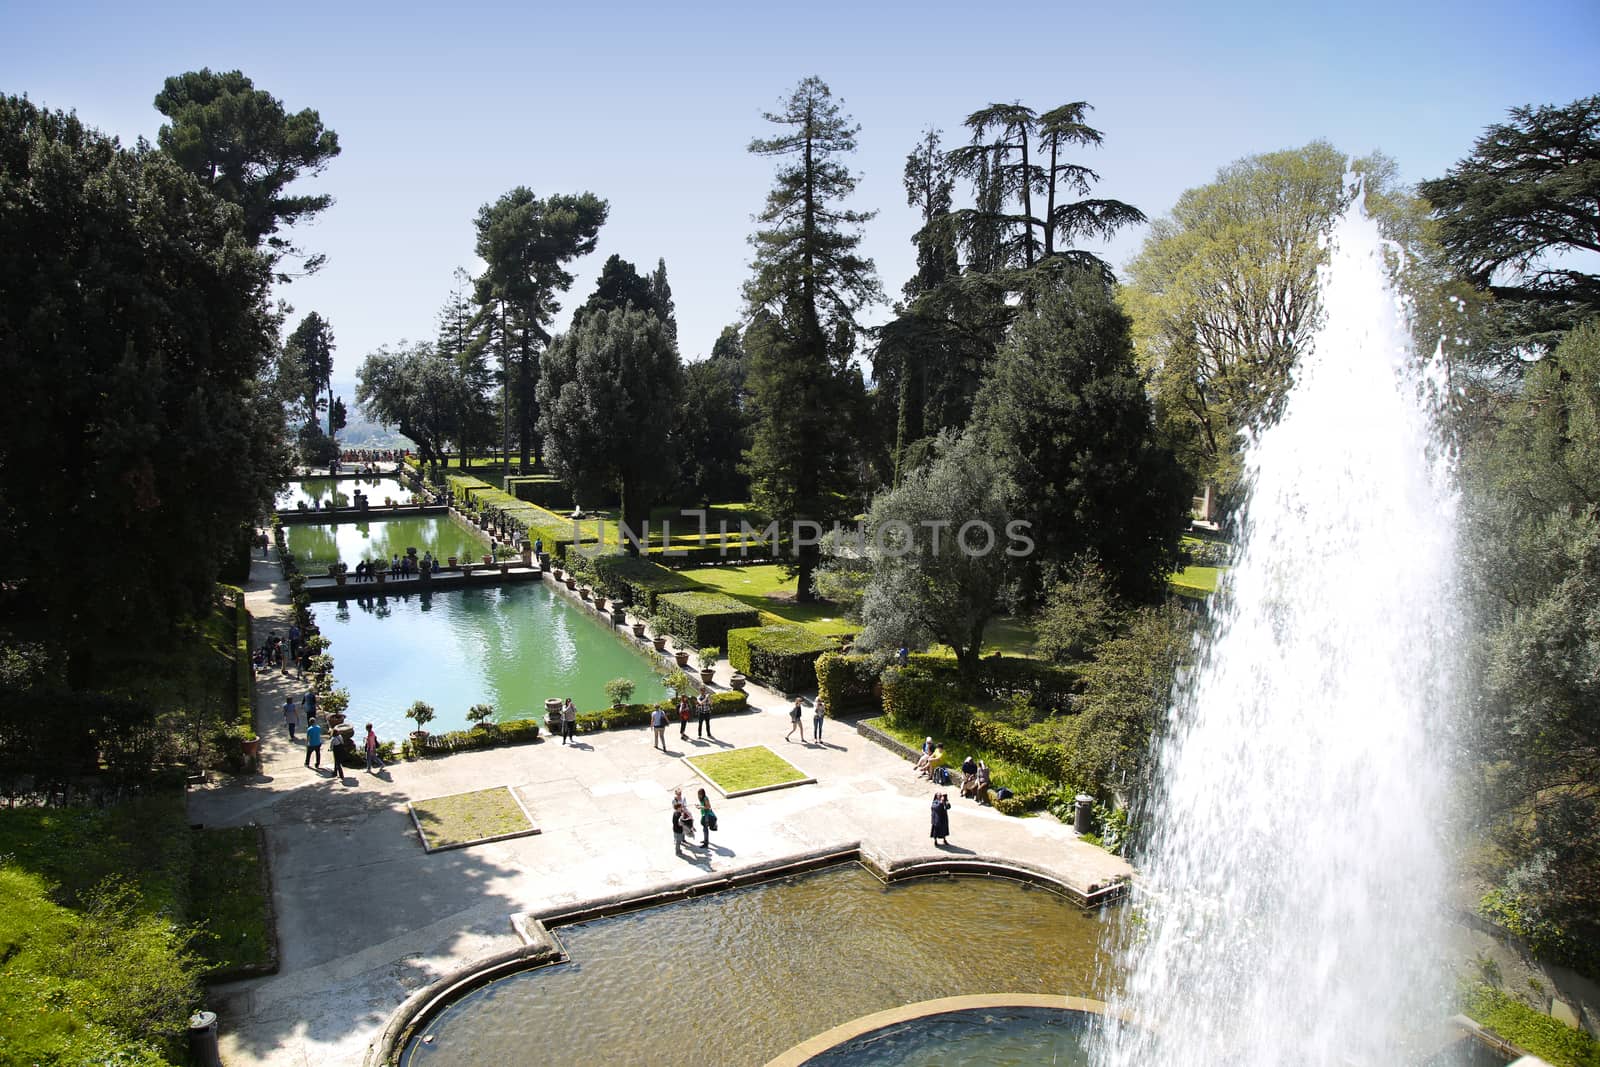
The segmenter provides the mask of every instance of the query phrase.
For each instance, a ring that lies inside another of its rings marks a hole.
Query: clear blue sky
[[[947,144],[961,138],[961,118],[989,102],[1019,100],[1038,109],[1085,98],[1107,143],[1085,157],[1104,176],[1097,192],[1132,202],[1154,218],[1234,158],[1326,138],[1348,153],[1387,152],[1409,182],[1439,175],[1512,105],[1567,102],[1600,90],[1600,4],[1592,0],[1465,2],[1022,4],[927,3],[697,4],[311,5],[25,4],[11,0],[0,37],[0,90],[69,110],[128,143],[161,125],[150,102],[166,76],[194,68],[240,69],[294,110],[312,106],[339,136],[344,153],[309,188],[334,194],[336,204],[295,236],[330,259],[322,273],[282,288],[297,316],[315,309],[331,320],[338,342],[337,377],[351,378],[363,355],[381,343],[429,336],[457,264],[476,272],[471,221],[479,206],[521,183],[540,193],[591,190],[612,204],[596,254],[580,263],[565,309],[583,301],[604,258],[617,252],[644,270],[666,257],[686,358],[697,358],[740,312],[739,288],[748,272],[750,222],[770,185],[771,165],[744,150],[763,131],[761,116],[805,74],[821,75],[861,125],[856,208],[880,211],[863,244],[892,297],[911,271],[913,218],[900,185],[904,157],[927,125],[944,129]],[[1119,267],[1136,251],[1143,234],[1130,232],[1105,250]]]

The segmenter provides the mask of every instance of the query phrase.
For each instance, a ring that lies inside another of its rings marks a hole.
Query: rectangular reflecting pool
[[[362,586],[363,599],[317,604],[316,615],[335,662],[335,683],[351,692],[350,720],[359,727],[370,720],[383,740],[400,740],[413,726],[403,713],[418,699],[433,705],[437,716],[427,729],[435,733],[469,727],[466,711],[477,702],[494,704],[500,720],[542,718],[545,698],[571,696],[582,711],[595,710],[609,705],[602,686],[610,679],[627,676],[638,684],[633,701],[655,701],[668,695],[652,669],[651,660],[592,613],[581,610],[541,582],[382,597]]]
[[[487,542],[478,531],[446,514],[367,522],[332,524],[284,524],[283,529],[288,547],[295,555],[300,570],[311,575],[324,574],[331,563],[343,561],[353,572],[358,561],[405,556],[408,548],[415,548],[418,558],[431,551],[436,558],[447,559],[451,556],[475,562],[490,550]]]
[[[413,491],[397,478],[385,476],[357,478],[307,478],[291,481],[286,489],[277,495],[275,504],[278,509],[294,509],[303,503],[309,508],[320,502],[322,507],[353,507],[353,493],[359,490],[367,495],[370,506],[381,506],[387,499],[397,504],[410,503],[413,499]]]

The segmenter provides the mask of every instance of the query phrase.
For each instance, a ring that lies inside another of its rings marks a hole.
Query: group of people
[[[304,740],[305,750],[304,767],[314,766],[320,771],[324,739],[323,728],[316,717],[314,693],[308,692],[303,700],[307,708]],[[357,743],[353,737],[335,731],[328,745],[332,759],[332,770],[334,779],[342,779],[346,768],[355,766],[358,758]],[[386,770],[386,764],[381,755],[381,745],[372,723],[367,723],[360,748],[368,774]],[[286,699],[284,712],[291,739],[295,741],[295,702],[291,697]]]
[[[791,727],[785,737],[786,743],[798,731],[802,745],[807,741],[803,724],[804,699],[800,696],[795,696],[789,712]],[[821,743],[823,723],[826,716],[826,702],[819,697],[813,704],[813,742]]]
[[[990,804],[995,792],[992,788],[990,770],[985,761],[968,754],[960,765],[960,795],[984,805]],[[925,738],[920,756],[914,768],[918,775],[926,778],[937,785],[951,785],[951,776],[944,764],[944,749],[930,737]],[[939,791],[934,794],[931,806],[931,824],[930,835],[937,844],[948,844],[950,802],[948,793]],[[997,795],[1010,795],[1002,790]]]
[[[692,715],[697,721],[697,737],[714,739],[710,724],[712,704],[709,690],[702,689],[697,698],[683,693],[677,697],[675,714],[680,726],[680,740],[689,741],[687,730]],[[665,732],[671,720],[667,711],[658,705],[652,710],[650,720],[654,746],[666,752]]]
[[[672,805],[672,826],[675,844],[675,852],[681,851],[686,845],[694,847],[693,830],[696,821],[680,788],[674,790]],[[709,848],[709,833],[717,828],[717,816],[712,808],[705,789],[700,787],[697,794],[699,814],[699,823],[702,829],[702,838],[699,847]]]
[[[402,556],[395,554],[387,564],[380,558],[372,561],[362,560],[356,566],[352,576],[358,582],[376,580],[381,571],[391,578],[408,577],[421,574],[429,574],[440,569],[439,563],[428,550],[419,558],[409,554]],[[348,566],[342,563],[334,565],[342,572],[348,572]]]
[[[400,450],[370,449],[344,449],[340,455],[340,464],[355,464],[362,467],[362,473],[375,473],[375,464],[399,462],[409,452]]]
[[[275,630],[269,632],[266,642],[252,652],[252,664],[255,670],[276,668],[287,674],[294,670],[304,674],[309,667],[310,649],[297,623],[290,627],[286,638]]]

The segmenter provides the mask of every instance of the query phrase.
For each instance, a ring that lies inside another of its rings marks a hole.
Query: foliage
[[[429,342],[403,343],[392,349],[384,345],[367,356],[358,371],[357,399],[370,419],[398,427],[401,433],[415,442],[424,464],[435,464],[449,441],[461,444],[472,437],[472,414],[479,396],[459,361],[441,353]]]
[[[717,645],[702,646],[697,652],[703,669],[711,669],[722,654],[722,649]]]
[[[153,104],[169,121],[156,134],[160,148],[213,195],[238,207],[243,236],[251,246],[266,245],[271,262],[277,264],[284,258],[300,258],[301,251],[279,234],[280,229],[315,216],[333,203],[330,195],[288,195],[286,187],[302,176],[320,174],[341,149],[335,132],[324,128],[317,112],[308,108],[290,115],[279,101],[238,71],[216,73],[204,68],[168,78]],[[326,257],[315,255],[305,259],[301,270],[308,275],[320,267]]]
[[[832,651],[821,654],[814,666],[818,689],[818,698],[825,703],[830,715],[869,708],[876,709],[877,701],[874,690],[882,668],[881,657],[866,655],[847,655]]]
[[[1053,570],[1088,551],[1097,555],[1114,590],[1132,600],[1150,599],[1162,587],[1172,567],[1191,502],[1193,486],[1169,450],[1156,441],[1150,404],[1134,364],[1129,326],[1099,273],[1071,270],[1037,293],[1033,309],[1020,314],[979,394],[974,420],[1003,473],[1013,514],[1033,523],[1028,532],[1037,545],[1029,561],[1036,591]]]
[[[610,680],[604,684],[604,691],[613,706],[625,705],[636,689],[636,683],[631,679],[624,677],[619,677]]]
[[[659,598],[664,594],[687,591],[696,588],[693,582],[662,566],[639,557],[623,556],[602,556],[593,561],[596,585],[611,596],[622,596],[630,605],[641,608],[653,616],[657,610]]]
[[[275,488],[288,474],[280,406],[255,385],[275,347],[276,324],[266,301],[270,270],[238,233],[238,216],[168,158],[143,146],[128,151],[69,115],[41,110],[22,98],[0,97],[0,344],[0,369],[13,410],[28,413],[1,425],[0,552],[19,612],[38,617],[49,640],[68,650],[68,685],[86,685],[99,649],[157,644],[178,620],[206,612],[216,576],[254,516],[271,508]],[[161,567],[128,567],[129,559],[162,560]]]
[[[260,831],[253,826],[202,829],[194,832],[194,859],[191,878],[191,913],[203,922],[196,939],[198,950],[214,972],[267,966],[274,957]]]
[[[1572,1028],[1544,1013],[1526,1006],[1505,993],[1484,983],[1465,990],[1463,1009],[1464,1013],[1497,1035],[1555,1067],[1600,1067],[1600,1041],[1581,1030]]]
[[[1060,663],[1082,660],[1115,630],[1119,621],[1120,607],[1105,573],[1091,555],[1073,561],[1064,578],[1052,587],[1035,621],[1038,653],[1047,659]]]
[[[1577,944],[1600,946],[1600,793],[1594,786],[1600,779],[1600,319],[1570,333],[1552,355],[1529,370],[1522,393],[1500,413],[1500,419],[1466,449],[1469,573],[1480,641],[1465,691],[1475,695],[1488,806],[1516,814],[1499,825],[1500,843],[1509,861],[1502,888],[1517,901],[1528,922],[1559,928]]]
[[[487,728],[493,724],[496,714],[496,710],[492,704],[484,703],[479,703],[470,707],[466,716],[469,722],[473,724],[475,728]]]
[[[515,400],[522,467],[528,468],[539,414],[535,391],[539,368],[538,349],[550,339],[546,330],[560,306],[555,296],[570,287],[573,278],[564,265],[594,249],[599,229],[607,219],[608,203],[590,193],[554,194],[541,200],[528,188],[520,185],[480,209],[475,220],[476,254],[487,266],[475,281],[474,300],[480,310],[475,320],[479,347],[497,346],[500,354],[504,434],[509,435],[509,405]],[[502,446],[509,453],[509,439]]]
[[[834,648],[833,642],[801,627],[789,625],[771,625],[760,627],[735,629],[728,631],[729,662],[733,669],[756,681],[784,692],[801,692],[811,690],[816,684],[814,663],[821,654]]]
[[[881,297],[872,261],[859,256],[860,228],[872,215],[841,207],[859,181],[841,159],[855,150],[858,128],[841,111],[826,83],[808,76],[767,120],[781,128],[776,137],[751,141],[751,152],[782,160],[752,240],[756,250],[752,276],[743,289],[752,322],[745,336],[747,383],[753,409],[752,439],[746,466],[758,507],[785,526],[800,520],[825,525],[848,514],[845,498],[853,483],[856,448],[853,415],[865,404],[860,372],[849,366],[857,335],[856,313]],[[815,543],[798,543],[793,558],[799,601],[813,599],[811,576],[820,558]]]
[[[405,713],[405,717],[412,719],[418,731],[424,729],[436,716],[435,709],[424,701],[415,701]]]
[[[671,483],[673,468],[672,420],[658,417],[662,409],[675,410],[682,392],[682,371],[676,347],[655,313],[631,308],[596,309],[592,310],[546,350],[542,358],[538,395],[541,412],[539,423],[549,463],[582,500],[586,487],[615,485],[620,489],[624,522],[635,534],[641,533],[653,505]],[[627,540],[625,550],[637,553],[636,545]]]
[[[1582,270],[1585,256],[1600,252],[1600,94],[1563,106],[1517,107],[1510,110],[1510,121],[1488,127],[1471,154],[1451,167],[1444,177],[1420,184],[1420,192],[1433,206],[1440,223],[1440,239],[1450,264],[1496,300],[1503,366],[1520,370],[1520,347],[1553,348],[1563,332],[1600,312],[1600,275]]]
[[[968,755],[987,764],[990,769],[992,786],[1010,790],[1013,796],[1005,800],[995,797],[994,808],[1003,814],[1016,815],[1044,807],[1056,786],[1053,773],[1040,771],[1013,759],[1002,750],[991,746],[982,738],[941,732],[935,724],[910,718],[892,720],[885,718],[863,720],[863,725],[880,731],[912,750],[917,749],[925,736],[932,736],[944,745],[946,752],[945,765],[955,767]]]
[[[766,747],[760,745],[687,757],[688,761],[709,778],[726,794],[746,792],[799,781],[806,777],[803,773]]]
[[[749,493],[749,481],[739,468],[741,458],[750,445],[749,419],[742,402],[743,352],[740,346],[736,357],[719,359],[715,356],[683,367],[683,390],[675,432],[679,478],[676,498],[709,506],[713,500],[744,499]],[[736,331],[732,344],[739,345]]]
[[[698,648],[709,645],[719,648],[726,644],[729,630],[756,626],[759,622],[758,612],[733,598],[714,592],[677,592],[658,596],[654,617],[658,628]]]
[[[538,740],[540,726],[537,720],[513,720],[499,723],[494,731],[467,730],[430,734],[421,744],[414,738],[405,740],[401,752],[408,759],[531,742]],[[676,701],[668,700],[653,704],[633,704],[580,713],[575,731],[579,733],[648,726],[653,710],[658,707],[669,713],[676,713]],[[742,712],[748,708],[747,695],[736,690],[712,693],[712,714],[716,716]]]
[[[864,629],[859,640],[865,649],[891,649],[939,641],[952,647],[964,676],[975,676],[986,624],[998,611],[1016,563],[1009,542],[1011,515],[1003,499],[998,465],[973,433],[957,437],[947,434],[939,440],[937,456],[929,466],[906,474],[897,487],[875,498],[864,525],[872,573],[860,606]]]
[[[303,406],[302,421],[309,427],[316,427],[319,411],[329,411],[329,439],[336,432],[333,426],[335,397],[332,389],[333,357],[335,346],[331,325],[314,310],[304,317],[284,342],[280,379],[292,380],[299,388],[298,399]]]

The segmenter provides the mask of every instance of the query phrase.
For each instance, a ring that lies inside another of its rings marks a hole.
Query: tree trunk
[[[529,345],[526,333],[522,341],[519,365],[519,425],[520,469],[525,471],[531,467],[530,451],[537,414],[537,403],[534,393]]]

